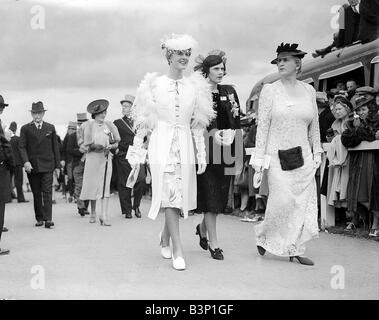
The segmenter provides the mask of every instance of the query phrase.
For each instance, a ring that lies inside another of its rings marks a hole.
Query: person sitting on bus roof
[[[323,56],[332,51],[346,46],[351,44],[358,40],[359,27],[360,23],[360,19],[359,6],[360,0],[348,0],[348,3],[342,5],[339,11],[339,17],[338,21],[339,27],[339,31],[333,35],[333,43],[325,48],[315,50],[315,53],[311,55],[315,58],[319,56]]]
[[[358,39],[363,43],[371,42],[379,38],[379,0],[362,0],[359,6],[359,10],[361,17],[359,27],[359,32]]]

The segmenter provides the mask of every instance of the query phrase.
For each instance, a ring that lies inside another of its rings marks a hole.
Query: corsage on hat
[[[194,72],[199,70],[204,71],[204,69],[209,68],[220,63],[224,63],[225,66],[227,59],[226,54],[223,50],[215,49],[211,51],[204,57],[204,56],[200,54],[195,58],[195,62],[196,64],[194,68]]]
[[[279,45],[276,51],[277,52],[277,56],[273,61],[272,59],[271,64],[277,64],[278,57],[279,58],[287,56],[295,56],[301,59],[307,54],[307,53],[297,49],[298,45],[299,44],[294,43],[294,44],[285,43],[287,44],[281,43],[281,45]]]

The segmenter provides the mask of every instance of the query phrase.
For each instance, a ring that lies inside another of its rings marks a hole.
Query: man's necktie
[[[40,130],[41,128],[41,124],[38,124],[37,129]]]

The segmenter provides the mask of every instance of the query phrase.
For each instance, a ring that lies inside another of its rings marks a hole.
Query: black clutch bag
[[[282,170],[287,171],[296,169],[302,167],[304,164],[304,159],[302,154],[302,150],[301,145],[297,147],[292,148],[285,150],[278,150],[279,157]]]

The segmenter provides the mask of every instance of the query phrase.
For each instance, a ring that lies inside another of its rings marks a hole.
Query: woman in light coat
[[[183,77],[183,71],[187,68],[192,49],[196,43],[194,39],[187,35],[173,35],[163,40],[162,47],[165,51],[169,66],[168,75],[159,75],[155,73],[148,73],[139,86],[133,108],[133,117],[137,132],[133,146],[142,148],[143,139],[150,130],[151,134],[148,149],[148,156],[152,178],[152,202],[148,217],[155,220],[161,207],[165,212],[165,223],[160,236],[161,253],[164,258],[172,258],[173,267],[178,270],[182,270],[186,268],[179,232],[179,217],[182,210],[184,218],[188,218],[188,211],[195,209],[197,204],[196,193],[196,177],[195,156],[193,138],[196,146],[198,167],[197,174],[202,174],[206,167],[206,158],[203,131],[215,115],[212,106],[212,98],[209,85],[199,73],[194,73],[188,77]],[[128,159],[132,166],[136,164],[132,159]],[[172,243],[172,252],[170,248],[170,238]]]

